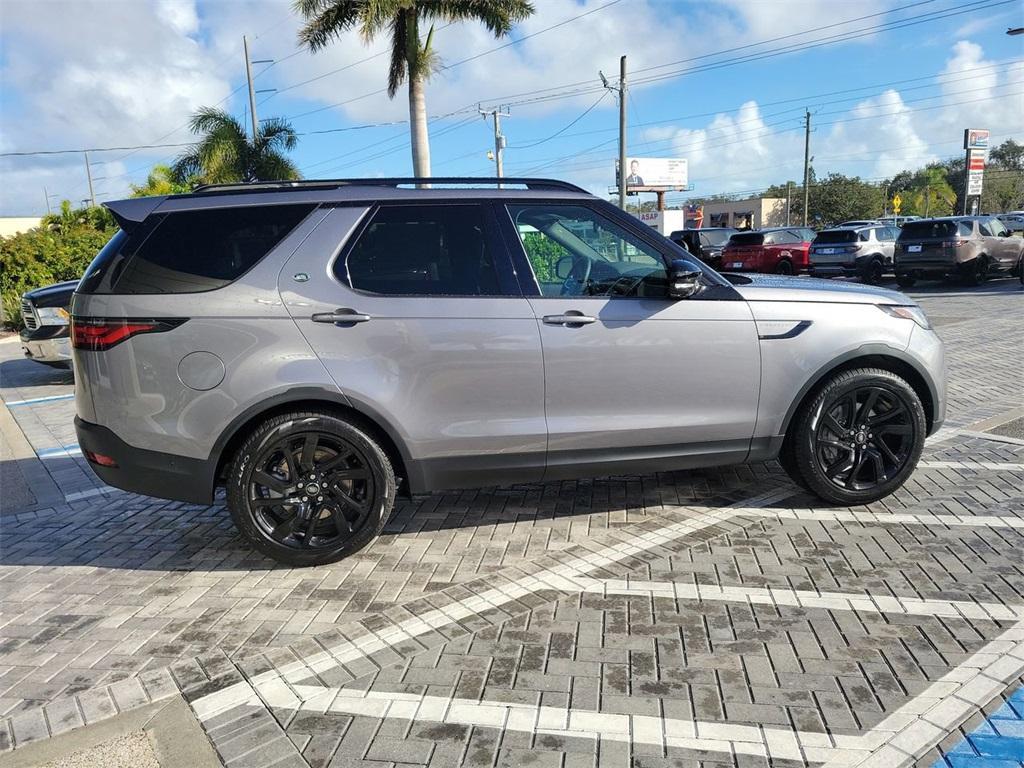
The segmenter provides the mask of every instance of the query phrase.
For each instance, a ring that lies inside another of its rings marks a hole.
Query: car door
[[[491,205],[457,201],[417,204],[401,202],[370,207],[336,207],[281,272],[280,291],[288,309],[314,351],[351,404],[387,426],[407,452],[406,462],[414,490],[540,480],[546,447],[542,359],[539,330],[530,304],[523,296],[495,226]]]
[[[992,217],[987,220],[988,230],[992,235],[985,239],[992,243],[991,250],[992,257],[998,262],[998,269],[1006,271],[1012,269],[1016,264],[1019,254],[1019,243],[1015,242],[1002,222],[997,217]]]
[[[637,232],[615,209],[598,204],[534,201],[503,205],[504,223],[515,263],[539,323],[544,358],[545,408],[549,435],[546,480],[586,472],[623,472],[630,466],[645,470],[744,460],[748,452],[756,419],[760,372],[759,341],[750,309],[729,285],[691,258],[693,269],[706,273],[707,289],[691,299],[672,301],[667,298],[667,255],[679,259],[686,255]]]

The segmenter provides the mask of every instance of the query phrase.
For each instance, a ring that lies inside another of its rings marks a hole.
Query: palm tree
[[[364,42],[368,43],[384,32],[390,33],[391,53],[387,92],[392,99],[402,83],[408,81],[408,90],[413,168],[416,177],[429,177],[431,173],[424,83],[439,64],[431,46],[435,22],[480,21],[497,38],[507,35],[515,23],[525,19],[534,12],[533,4],[527,0],[294,0],[294,9],[306,20],[299,32],[299,42],[314,53],[351,28],[358,28]],[[420,41],[419,24],[421,20],[431,22],[425,40]]]
[[[198,110],[189,123],[193,133],[201,136],[200,141],[176,160],[172,169],[174,178],[178,182],[200,181],[204,183],[226,183],[300,178],[299,170],[284,153],[297,145],[296,131],[286,121],[276,118],[263,121],[251,141],[241,123],[228,113],[215,108],[205,107]]]

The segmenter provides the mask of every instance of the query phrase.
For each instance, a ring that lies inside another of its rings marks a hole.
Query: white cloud
[[[204,47],[191,37],[198,29],[198,18],[192,2],[162,0],[155,2],[84,3],[80,2],[8,3],[4,6],[5,60],[1,76],[11,97],[4,114],[4,145],[22,149],[149,144],[182,125],[196,105],[216,103],[228,94],[228,84]],[[34,175],[57,166],[34,159],[5,159],[2,166],[5,182],[0,193],[0,210],[25,210],[27,201],[42,198]],[[80,156],[66,159],[67,178],[54,184],[56,193],[77,199],[85,196],[84,172]],[[124,166],[97,167],[96,176],[107,176],[109,194],[116,196],[127,191],[127,178],[113,178]],[[164,141],[187,141],[188,131],[179,131]],[[117,152],[93,156],[94,161],[115,159]]]

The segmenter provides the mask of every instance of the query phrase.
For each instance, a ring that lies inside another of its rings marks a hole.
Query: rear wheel
[[[826,382],[812,399],[803,405],[795,418],[789,440],[793,454],[793,466],[786,470],[802,485],[826,501],[842,505],[866,504],[883,498],[901,486],[916,467],[924,444],[926,424],[923,406],[913,388],[901,377],[882,369],[856,369],[838,374]]]
[[[775,270],[776,274],[787,275],[793,275],[793,267],[790,261],[783,260],[778,263]]]
[[[876,256],[871,259],[865,267],[862,273],[862,278],[863,282],[874,285],[879,285],[882,281],[884,270],[882,260]]]
[[[989,263],[986,256],[979,256],[968,268],[965,274],[965,279],[968,285],[977,286],[986,281],[989,275]]]
[[[274,416],[256,428],[239,449],[230,466],[227,491],[228,508],[239,531],[259,551],[280,562],[297,567],[332,563],[363,547],[380,533],[392,509],[396,494],[395,476],[386,454],[373,438],[345,418],[329,412],[297,412]]]

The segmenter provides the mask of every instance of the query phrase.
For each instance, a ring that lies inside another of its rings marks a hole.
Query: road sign
[[[901,207],[902,201],[901,197],[898,193],[892,198],[892,203],[894,214],[899,215]]]

